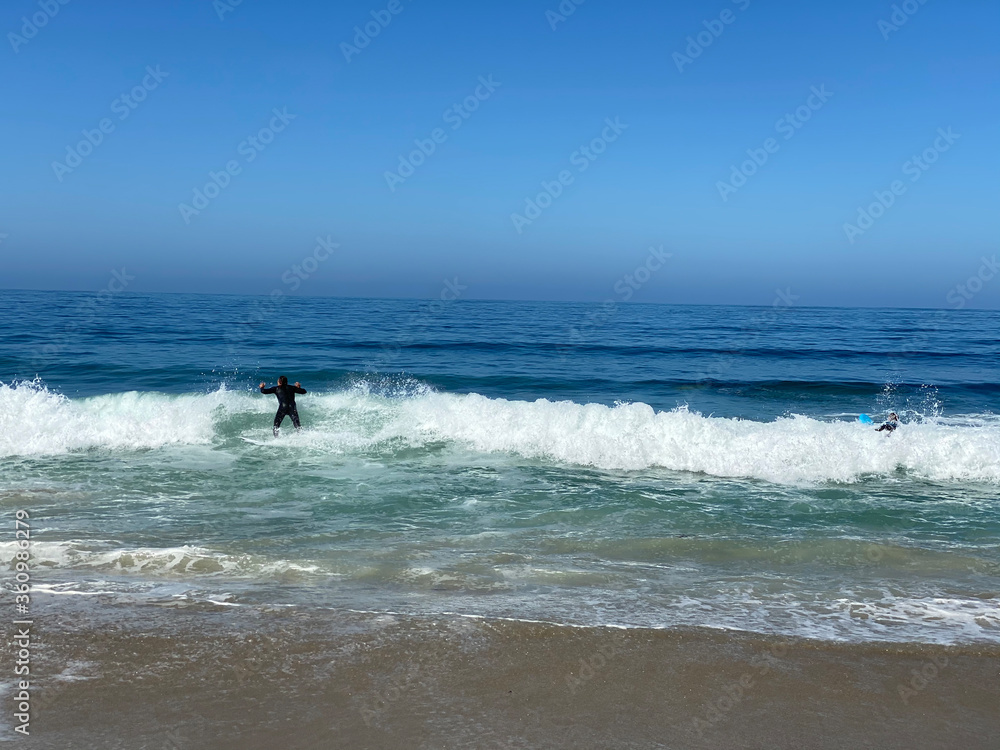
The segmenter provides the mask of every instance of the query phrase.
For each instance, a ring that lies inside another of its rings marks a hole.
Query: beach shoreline
[[[32,747],[254,750],[258,748],[840,748],[845,746],[891,748],[989,748],[1000,726],[996,708],[1000,647],[990,644],[946,646],[888,643],[835,643],[704,629],[662,630],[579,627],[448,615],[416,616],[299,608],[267,609],[200,606],[176,609],[167,617],[160,606],[115,604],[94,620],[55,604],[38,620],[38,655],[32,671],[37,688],[31,735]]]

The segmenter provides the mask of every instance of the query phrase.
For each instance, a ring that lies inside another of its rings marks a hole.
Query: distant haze
[[[125,273],[129,290],[393,297],[581,300],[586,301],[768,304],[791,295],[799,305],[999,308],[1000,198],[999,5],[989,0],[815,3],[712,0],[679,3],[543,0],[484,3],[395,0],[277,3],[230,0],[154,3],[13,0],[0,10],[4,166],[0,207],[0,288],[103,290]]]

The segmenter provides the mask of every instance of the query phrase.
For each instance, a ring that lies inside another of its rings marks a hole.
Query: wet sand
[[[846,748],[996,748],[1000,729],[1000,646],[941,647],[775,640],[744,634],[703,630],[665,631],[583,628],[449,616],[426,618],[327,611],[257,611],[233,608],[177,609],[115,605],[87,618],[69,608],[50,610],[36,621],[31,738],[20,738],[25,747],[118,750],[247,750],[345,748]]]

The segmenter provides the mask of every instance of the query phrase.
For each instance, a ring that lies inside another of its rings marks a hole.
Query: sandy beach
[[[348,748],[789,748],[992,748],[1000,726],[997,699],[1000,647],[834,644],[701,630],[665,631],[583,628],[448,616],[411,618],[386,614],[321,611],[176,610],[167,629],[162,614],[116,606],[103,613],[104,627],[79,627],[72,612],[49,611],[39,635],[37,714],[32,723],[32,747],[118,750],[238,750]]]

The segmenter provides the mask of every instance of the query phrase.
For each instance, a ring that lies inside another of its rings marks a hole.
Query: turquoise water
[[[0,329],[0,497],[8,514],[22,507],[32,513],[36,596],[193,606],[287,606],[468,614],[647,627],[710,626],[850,641],[1000,642],[1000,453],[998,313],[826,309],[621,306],[611,312],[591,305],[288,298],[277,308],[263,299],[230,296],[124,295],[109,299],[62,293],[3,292],[3,318],[33,323]],[[256,384],[282,373],[310,390],[298,399],[304,430],[269,435],[276,399],[256,393]],[[902,428],[889,438],[856,422],[859,412],[881,418],[890,408],[902,413]],[[13,541],[0,544],[5,563],[13,559]]]

